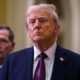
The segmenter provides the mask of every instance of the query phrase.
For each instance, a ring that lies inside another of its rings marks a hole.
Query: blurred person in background
[[[37,4],[39,5],[34,5],[32,6],[27,10],[25,18],[26,18],[26,27],[30,37],[33,43],[33,46],[29,48],[17,51],[12,54],[8,55],[3,65],[1,77],[1,80],[80,80],[80,55],[69,50],[62,48],[57,42],[58,35],[60,31],[60,28],[58,15],[56,11],[55,5],[49,4]]]
[[[7,54],[8,54],[13,51],[15,45],[14,40],[14,34],[12,30],[11,30],[9,26],[5,25],[0,25],[0,72],[1,72],[1,67],[2,69],[3,62]],[[1,73],[0,73],[0,74],[1,74]]]

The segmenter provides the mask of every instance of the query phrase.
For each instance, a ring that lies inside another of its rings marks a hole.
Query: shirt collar
[[[2,69],[2,65],[0,65],[0,69]]]
[[[49,59],[50,57],[50,59],[54,58],[57,45],[56,41],[49,49],[44,52],[44,54],[45,52]],[[39,48],[38,50],[34,44],[34,61],[37,57],[41,52],[40,53]]]
[[[34,61],[36,59],[41,52],[37,49],[35,45],[34,46]]]

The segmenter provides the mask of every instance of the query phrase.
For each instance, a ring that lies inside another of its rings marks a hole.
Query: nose
[[[35,21],[35,27],[41,28],[40,27],[40,23],[38,19]]]

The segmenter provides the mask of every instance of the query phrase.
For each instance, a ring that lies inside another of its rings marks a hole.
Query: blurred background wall
[[[1,24],[6,23],[6,0],[0,0],[0,23],[3,23]]]
[[[25,25],[25,13],[28,7],[33,4],[44,3],[52,3],[56,5],[57,6],[60,19],[61,31],[59,37],[59,43],[64,47],[71,50],[76,52],[80,52],[80,0],[0,0],[0,24],[6,24],[10,26],[13,30],[15,34],[15,38],[16,46],[14,51],[28,47],[32,45],[32,43],[28,36]]]

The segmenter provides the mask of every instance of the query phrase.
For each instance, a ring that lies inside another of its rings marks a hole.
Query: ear
[[[15,42],[13,42],[10,44],[9,51],[12,52],[15,46]]]
[[[56,33],[58,33],[60,32],[60,27],[57,23],[55,26],[56,31],[55,29]]]

